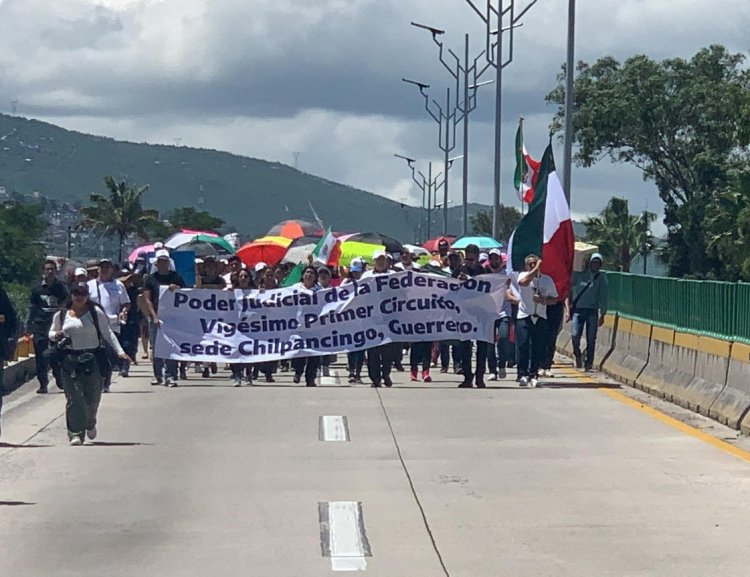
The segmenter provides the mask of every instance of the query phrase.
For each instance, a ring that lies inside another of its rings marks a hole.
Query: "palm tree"
[[[649,228],[657,216],[653,213],[645,211],[640,215],[632,215],[628,212],[628,200],[613,197],[598,216],[589,218],[583,221],[586,231],[586,237],[588,241],[599,246],[599,250],[609,268],[629,272],[632,258],[649,242]]]
[[[122,250],[124,241],[130,234],[136,234],[144,240],[148,240],[150,228],[159,223],[159,213],[155,210],[143,208],[141,200],[144,193],[148,190],[149,185],[139,186],[124,179],[118,182],[111,176],[105,176],[104,183],[109,195],[94,193],[90,195],[91,205],[80,209],[85,218],[79,223],[78,228],[90,228],[96,226],[104,226],[104,235],[109,236],[117,235],[119,243],[118,261],[122,261]]]

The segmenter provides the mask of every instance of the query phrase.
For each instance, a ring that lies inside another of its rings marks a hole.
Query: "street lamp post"
[[[462,219],[462,234],[466,236],[468,227],[468,181],[469,155],[468,144],[469,114],[477,107],[476,96],[477,87],[493,82],[478,83],[479,79],[491,65],[488,61],[483,67],[479,67],[479,62],[487,52],[483,49],[471,62],[470,57],[470,35],[465,33],[465,42],[463,62],[451,49],[446,49],[450,56],[450,62],[445,56],[444,43],[438,39],[446,31],[417,23],[412,21],[413,26],[430,31],[434,42],[439,48],[439,59],[441,63],[455,81],[455,91],[457,96],[463,88],[463,101],[459,102],[457,97],[456,106],[461,115],[457,118],[457,122],[463,122],[463,180],[462,200],[463,204]]]
[[[486,25],[486,57],[488,61],[496,70],[495,137],[492,234],[496,239],[499,234],[500,204],[500,192],[502,115],[502,70],[512,62],[514,53],[514,29],[521,26],[520,20],[538,0],[532,0],[520,13],[516,14],[515,0],[486,0],[485,10],[480,10],[475,0],[465,0]],[[503,36],[504,32],[509,32],[509,52],[507,58],[503,54]],[[497,36],[496,42],[492,42],[493,36]]]
[[[424,175],[421,171],[417,171],[415,164],[415,159],[398,154],[394,154],[394,156],[405,160],[411,171],[412,179],[417,185],[422,192],[421,215],[420,222],[418,227],[419,233],[419,241],[423,242],[431,237],[431,216],[433,208],[436,196],[441,186],[444,186],[445,179],[439,183],[438,182],[442,173],[438,173],[433,179],[432,172],[432,162],[428,162],[428,174]],[[422,224],[426,219],[426,238],[422,238]],[[455,159],[449,159],[449,167]]]
[[[426,91],[429,85],[427,84],[403,78],[404,82],[417,86],[425,101],[425,109],[432,118],[439,124],[439,148],[444,154],[444,171],[445,177],[443,181],[444,208],[443,213],[443,235],[447,234],[448,220],[447,200],[448,196],[448,180],[450,164],[449,154],[456,148],[456,127],[461,118],[457,117],[458,103],[451,104],[451,88],[446,89],[446,101],[443,108],[435,99],[431,99]]]
[[[568,11],[568,26],[567,47],[565,101],[564,155],[564,177],[563,186],[565,195],[570,207],[571,186],[573,126],[574,96],[574,74],[575,20],[575,0],[569,0]]]

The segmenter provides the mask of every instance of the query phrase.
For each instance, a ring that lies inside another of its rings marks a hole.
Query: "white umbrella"
[[[214,233],[209,232],[191,231],[182,231],[172,235],[164,242],[164,246],[169,249],[174,249],[190,242],[198,235],[215,236],[219,236]]]
[[[416,256],[428,255],[431,253],[424,248],[416,245],[408,244],[403,244],[403,248],[407,250],[412,254]]]

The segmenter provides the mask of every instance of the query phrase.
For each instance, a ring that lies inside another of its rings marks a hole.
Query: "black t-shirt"
[[[226,287],[226,282],[224,278],[218,275],[213,276],[203,275],[201,278],[201,286],[204,288],[215,288],[222,289]]]
[[[158,311],[158,302],[161,286],[168,286],[174,284],[182,288],[186,286],[185,282],[177,272],[173,271],[168,271],[170,272],[164,275],[157,272],[150,274],[145,278],[144,285],[144,291],[149,291],[149,296],[155,311]]]
[[[30,304],[28,312],[27,327],[30,333],[47,337],[52,321],[54,314],[65,305],[68,297],[68,293],[63,283],[56,280],[49,284],[43,283],[36,286],[32,289],[30,297]]]

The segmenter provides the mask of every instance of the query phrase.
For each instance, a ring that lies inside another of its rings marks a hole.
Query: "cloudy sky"
[[[450,76],[440,67],[430,33],[409,26],[412,19],[446,30],[445,45],[460,53],[465,32],[472,34],[472,54],[484,48],[484,26],[465,0],[143,0],[0,0],[0,111],[10,112],[12,100],[19,100],[18,113],[82,131],[129,140],[213,148],[294,165],[294,153],[299,152],[299,169],[415,205],[421,200],[404,163],[393,157],[396,152],[420,159],[420,169],[430,160],[440,163],[437,124],[427,116],[417,89],[400,81],[404,76],[429,82],[435,97],[444,98]],[[690,55],[710,43],[722,43],[735,51],[747,51],[746,32],[750,25],[750,3],[745,0],[578,0],[576,58],[590,61],[608,53],[622,59],[639,52],[656,58]],[[513,136],[519,115],[526,117],[526,144],[533,154],[540,157],[554,109],[543,102],[565,57],[567,1],[539,0],[515,34],[515,61],[504,71],[503,199],[512,199]],[[639,171],[604,162],[593,168],[573,168],[573,215],[597,213],[612,195],[629,197],[633,211],[662,209],[653,185],[642,182]],[[491,203],[494,106],[494,86],[481,88],[477,108],[471,116],[470,153],[470,201]],[[452,202],[460,203],[461,165],[457,162],[449,180]]]

